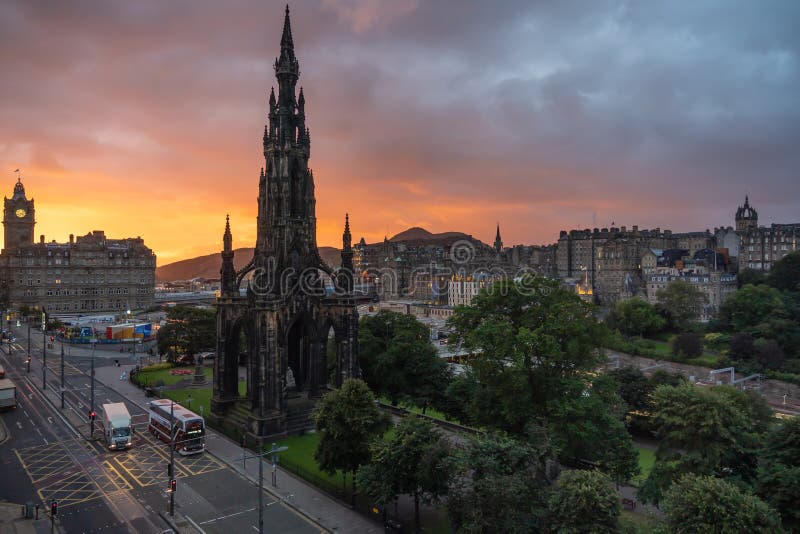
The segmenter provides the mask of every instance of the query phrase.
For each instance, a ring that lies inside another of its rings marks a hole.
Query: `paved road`
[[[58,521],[64,532],[162,532],[168,527],[158,514],[169,510],[168,475],[169,448],[146,431],[146,411],[97,381],[94,389],[95,409],[106,402],[125,402],[135,421],[134,448],[125,452],[109,452],[98,439],[91,439],[88,420],[91,401],[91,348],[74,348],[64,351],[65,408],[60,410],[60,345],[56,341],[54,350],[48,350],[46,366],[47,396],[42,393],[41,337],[31,336],[31,365],[28,373],[25,361],[27,343],[22,330],[15,345],[2,347],[1,361],[22,392],[18,408],[3,415],[12,437],[0,449],[0,461],[9,476],[0,480],[0,499],[46,503],[55,498],[60,502]],[[185,457],[175,454],[176,471],[179,487],[175,495],[176,507],[206,533],[258,531],[258,489],[246,478],[209,453]],[[320,532],[322,528],[265,492],[264,524],[273,532],[303,533]],[[94,357],[96,367],[110,369],[121,356],[124,364],[131,359],[129,355],[97,350]]]

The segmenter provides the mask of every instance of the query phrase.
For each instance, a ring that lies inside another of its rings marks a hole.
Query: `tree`
[[[382,311],[374,316],[362,318],[359,327],[359,359],[364,378],[371,388],[379,394],[388,397],[394,405],[404,400],[424,409],[440,402],[450,380],[450,375],[446,362],[439,358],[435,348],[430,341],[429,329],[412,316],[386,311]]]
[[[405,417],[395,429],[394,434],[385,441],[376,441],[371,448],[372,462],[360,468],[357,475],[359,485],[379,504],[385,506],[399,494],[409,494],[413,496],[415,507],[415,522],[418,530],[420,525],[419,516],[419,502],[431,503],[439,501],[447,492],[455,468],[454,458],[449,441],[428,421],[412,415]]]
[[[800,291],[800,251],[795,251],[785,256],[773,265],[766,279],[766,283],[772,287],[782,291],[789,291],[796,292]]]
[[[737,275],[737,284],[739,289],[749,284],[752,285],[757,285],[765,283],[766,278],[764,272],[760,270],[746,268],[740,270]]]
[[[719,322],[724,328],[737,333],[749,334],[755,338],[774,339],[785,353],[795,357],[800,356],[800,293],[782,292],[767,285],[752,286],[747,285],[732,295],[721,305]]]
[[[754,347],[756,351],[756,359],[759,369],[764,370],[775,370],[781,368],[785,359],[785,355],[779,344],[774,339],[759,339],[754,342]]]
[[[749,334],[736,333],[731,336],[728,357],[735,363],[741,362],[744,363],[748,363],[754,361],[757,353],[754,345],[755,339]]]
[[[780,424],[773,428],[766,437],[764,449],[758,462],[758,494],[780,513],[783,525],[787,530],[795,532],[800,531],[800,508],[798,504],[800,500],[800,418],[795,417],[782,420]]]
[[[780,522],[776,513],[765,502],[754,496],[746,493],[733,484],[711,476],[699,476],[688,474],[679,479],[667,493],[663,508],[666,515],[668,531],[675,534],[705,532],[730,532],[771,533],[780,531]]]
[[[531,426],[525,439],[516,440],[502,433],[491,433],[472,437],[467,440],[463,451],[459,456],[458,469],[447,497],[447,509],[452,528],[457,532],[475,533],[490,532],[533,532],[541,530],[547,507],[546,497],[549,486],[558,474],[557,464],[551,460],[552,453],[543,428]]]
[[[189,306],[175,306],[167,311],[167,324],[159,329],[157,336],[158,353],[165,354],[172,358],[179,354],[194,355],[205,349],[212,348],[216,341],[216,312],[212,309],[206,309]]]
[[[601,470],[606,473],[617,483],[626,482],[638,473],[638,454],[626,429],[623,420],[626,410],[626,406],[616,391],[619,385],[612,377],[604,375],[595,378],[589,384],[573,390],[563,397],[552,400],[548,428],[558,459],[563,463],[574,466],[579,465],[584,461],[597,462]]]
[[[436,407],[450,419],[466,424],[472,424],[471,409],[471,404],[472,400],[475,396],[475,391],[477,384],[472,376],[468,367],[466,373],[462,375],[453,377],[446,389],[443,398]]]
[[[314,416],[316,428],[322,435],[315,453],[315,458],[323,471],[333,475],[337,469],[347,473],[355,473],[360,466],[368,462],[371,456],[370,443],[375,437],[380,437],[390,424],[387,418],[377,409],[374,396],[364,381],[357,379],[346,379],[339,389],[329,392],[315,405]],[[352,498],[355,499],[355,487]]]
[[[576,380],[603,360],[601,350],[608,330],[596,320],[594,307],[562,287],[558,281],[535,275],[526,275],[517,280],[505,279],[485,288],[473,300],[471,305],[457,307],[448,323],[454,329],[449,342],[477,355],[470,363],[475,381],[475,396],[471,402],[475,423],[505,430],[520,435],[530,421],[547,415],[548,400],[562,396],[569,382]]]
[[[660,502],[669,486],[683,474],[688,473],[713,475],[739,480],[746,484],[754,482],[757,455],[762,445],[764,436],[772,419],[771,410],[761,398],[751,393],[745,393],[728,386],[700,388],[690,384],[676,386],[660,386],[655,389],[653,422],[660,440],[656,455],[656,462],[648,478],[640,489],[640,496],[643,500],[656,503]]]
[[[652,394],[653,388],[650,382],[643,372],[637,368],[630,366],[626,366],[613,370],[608,374],[618,383],[618,393],[630,410],[643,411],[649,409],[650,405],[649,397]]]
[[[769,323],[777,319],[789,319],[789,314],[787,308],[787,303],[780,291],[767,285],[747,285],[726,299],[720,309],[720,322],[729,327],[732,331],[754,335],[769,337],[772,329]]]
[[[681,333],[676,335],[672,342],[672,354],[681,361],[700,356],[703,352],[703,339],[701,335],[696,333]]]
[[[618,494],[612,486],[609,478],[599,471],[588,471],[576,470],[563,473],[558,481],[549,499],[549,531],[561,534],[596,533],[614,533],[618,531],[618,523],[620,512],[620,502]]]
[[[621,332],[629,336],[637,335],[641,337],[645,335],[655,333],[663,329],[665,322],[663,318],[658,314],[654,306],[647,302],[639,298],[634,297],[630,299],[620,301],[615,304],[614,309],[614,313],[615,323]]]
[[[665,288],[659,289],[656,293],[657,307],[664,315],[672,328],[681,331],[686,331],[699,316],[702,308],[706,301],[705,295],[696,287],[682,280],[676,280],[669,283]]]

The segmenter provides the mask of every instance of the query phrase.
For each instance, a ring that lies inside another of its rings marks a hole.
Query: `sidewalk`
[[[383,526],[373,522],[328,496],[319,490],[284,470],[278,467],[277,488],[273,488],[270,484],[271,463],[264,466],[265,478],[265,490],[330,532],[367,533],[383,533]],[[206,432],[206,454],[211,454],[254,483],[258,482],[258,464],[253,460],[248,460],[246,470],[242,468],[242,448],[226,436],[207,427]],[[133,365],[124,365],[120,367],[112,366],[96,368],[96,380],[146,410],[147,402],[144,391],[126,380],[119,380],[123,370],[128,377]],[[175,517],[179,515],[178,509]]]

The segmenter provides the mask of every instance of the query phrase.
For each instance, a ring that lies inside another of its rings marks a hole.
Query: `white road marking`
[[[17,426],[21,429],[22,429],[22,425],[21,422],[17,421]]]
[[[54,425],[54,422],[51,417],[47,417],[48,422],[52,425],[53,423]]]
[[[30,416],[27,412],[27,411],[23,409],[23,413],[24,413],[26,417],[30,418]]]
[[[249,509],[238,512],[233,513],[225,516],[222,516],[204,521],[198,524],[200,524],[200,525],[213,522],[231,517],[256,510],[256,507],[254,507]]]
[[[41,431],[37,428],[35,428],[36,431],[41,437],[42,435]]]

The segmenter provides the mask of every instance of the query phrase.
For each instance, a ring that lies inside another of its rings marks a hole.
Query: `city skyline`
[[[310,163],[316,177],[318,244],[340,246],[344,212],[350,212],[353,237],[375,242],[416,225],[434,232],[464,231],[490,244],[499,220],[505,245],[553,243],[561,229],[631,225],[686,231],[732,225],[734,211],[748,193],[763,222],[797,222],[800,160],[794,149],[800,139],[798,39],[790,29],[799,9],[789,2],[658,6],[645,8],[620,2],[565,5],[491,4],[342,2],[333,0],[291,4],[313,145]],[[240,2],[223,8],[209,4],[105,4],[45,7],[13,2],[0,5],[0,55],[6,74],[0,82],[0,174],[4,195],[10,197],[19,167],[29,196],[37,200],[37,233],[59,241],[100,228],[115,238],[142,236],[163,263],[220,251],[225,214],[230,212],[235,248],[254,245],[258,171],[262,164],[261,141],[282,21],[279,6]]]

